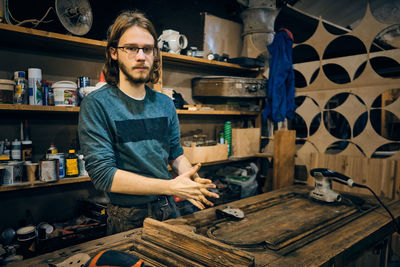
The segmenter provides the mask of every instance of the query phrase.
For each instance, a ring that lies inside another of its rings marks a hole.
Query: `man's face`
[[[117,46],[125,48],[111,48],[111,58],[118,61],[120,72],[120,80],[125,79],[134,84],[140,84],[148,82],[151,70],[152,70],[154,59],[154,45],[155,45],[153,37],[147,30],[136,26],[134,26],[125,31],[125,32],[121,37]],[[138,50],[137,48],[143,48]]]

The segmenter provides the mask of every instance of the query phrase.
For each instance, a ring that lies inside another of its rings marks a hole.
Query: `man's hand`
[[[178,176],[174,179],[170,181],[170,189],[172,194],[180,198],[187,200],[200,209],[205,209],[203,203],[210,206],[213,206],[213,203],[208,200],[206,196],[210,197],[219,198],[218,194],[210,192],[206,189],[216,187],[210,179],[204,179],[199,177],[197,173],[201,165],[197,164],[188,171]]]

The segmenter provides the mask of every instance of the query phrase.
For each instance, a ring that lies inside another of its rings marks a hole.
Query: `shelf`
[[[80,176],[82,177],[70,178],[61,178],[60,180],[53,182],[45,182],[39,181],[18,183],[10,185],[4,185],[0,186],[0,193],[3,192],[16,191],[21,190],[38,188],[43,187],[56,186],[60,185],[77,183],[88,182],[90,181],[90,177],[86,176]],[[208,166],[221,164],[232,163],[236,162],[249,160],[253,158],[259,157],[259,155],[255,155],[253,156],[236,158],[232,157],[228,159],[219,161],[209,162],[202,163],[202,166]],[[172,170],[169,165],[168,168],[170,171]]]
[[[245,115],[256,116],[260,114],[260,112],[256,111],[244,111],[224,110],[182,110],[178,109],[177,112],[178,115]]]
[[[33,105],[29,105],[9,104],[0,104],[0,110],[15,111],[34,111],[55,112],[69,112],[78,113],[80,109],[80,107],[76,107],[56,106],[51,106]]]
[[[164,63],[175,63],[185,65],[189,65],[201,67],[212,67],[216,69],[239,70],[245,71],[246,73],[249,72],[258,72],[258,68],[249,68],[243,67],[239,65],[225,62],[215,61],[202,58],[190,57],[191,56],[172,54],[173,53],[161,52],[163,64]]]
[[[10,185],[6,185],[0,186],[0,192],[13,191],[43,187],[54,186],[68,184],[86,182],[90,181],[90,178],[87,176],[80,176],[82,177],[70,178],[62,178],[58,181],[54,182],[41,182],[43,181],[26,182],[18,183]]]
[[[19,26],[0,23],[0,35],[1,37],[0,46],[15,49],[22,49],[34,51],[36,50],[49,53],[48,52],[72,55],[86,58],[90,58],[105,59],[105,50],[107,43],[103,41],[68,35],[33,29]],[[217,69],[238,71],[246,73],[251,72],[257,73],[259,69],[242,67],[240,65],[210,60],[202,58],[198,58],[164,52],[161,52],[163,62],[167,63],[182,64],[186,66],[199,67],[211,67]]]
[[[80,107],[51,106],[31,105],[5,104],[0,104],[0,110],[13,111],[31,111],[54,112],[68,112],[77,113],[80,111]],[[177,109],[177,114],[184,115],[241,115],[256,116],[260,114],[259,112],[249,111],[240,111],[218,110],[200,110],[196,111],[186,110],[181,110]]]
[[[70,54],[81,57],[98,58],[105,58],[105,52],[106,42],[85,38],[75,36],[67,35],[39,30],[18,26],[0,23],[0,30],[1,40],[0,45],[12,48],[43,51],[48,53],[49,52],[65,54]]]

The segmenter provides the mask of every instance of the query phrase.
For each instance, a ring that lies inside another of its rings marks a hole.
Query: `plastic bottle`
[[[27,104],[28,102],[28,93],[27,81],[25,77],[25,72],[23,71],[18,71],[14,72],[14,80],[16,84],[15,87],[14,94],[14,98],[13,103],[16,104]]]
[[[224,133],[222,130],[219,134],[219,140],[218,140],[220,144],[225,144]]]
[[[12,160],[15,160],[20,161],[21,159],[21,141],[20,141],[17,139],[15,139],[11,144],[11,156]]]
[[[58,150],[55,146],[53,142],[51,142],[46,154],[57,154],[58,152]]]
[[[44,79],[41,81],[42,85],[42,104],[45,106],[49,106],[49,87],[50,87],[46,80]]]
[[[75,149],[71,149],[65,160],[66,162],[66,172],[65,177],[75,177],[79,176],[79,168],[78,157],[75,153]]]
[[[55,104],[55,100],[54,91],[52,87],[52,83],[49,82],[48,85],[48,105],[50,106],[54,106]]]

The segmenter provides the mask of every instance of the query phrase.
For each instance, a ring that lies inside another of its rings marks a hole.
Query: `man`
[[[192,166],[184,155],[180,142],[179,124],[175,108],[170,98],[145,86],[146,82],[156,83],[160,75],[160,52],[157,46],[157,38],[153,24],[142,13],[127,11],[119,15],[110,29],[106,51],[106,62],[103,71],[108,84],[86,96],[82,102],[79,121],[79,137],[86,164],[86,168],[96,188],[107,192],[110,200],[107,210],[108,216],[107,227],[108,235],[142,226],[144,218],[149,217],[162,220],[179,216],[177,209],[172,196],[177,196],[187,200],[200,209],[204,209],[205,205],[213,205],[206,197],[218,198],[218,195],[207,190],[216,186],[210,180],[200,178],[197,173],[200,165]],[[168,163],[179,176],[172,180],[167,167]]]

